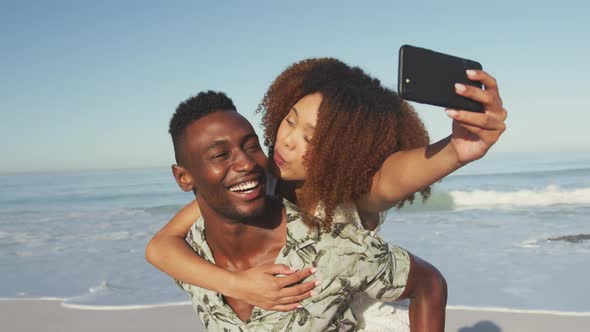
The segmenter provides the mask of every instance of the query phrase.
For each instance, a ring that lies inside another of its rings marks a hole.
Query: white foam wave
[[[75,211],[70,211],[65,214],[65,216],[68,220],[71,219],[77,220],[78,219],[90,218],[95,219],[98,217],[102,219],[110,219],[116,217],[132,217],[136,216],[147,215],[147,212],[141,209],[131,208],[122,208],[118,209],[114,209],[105,211],[101,210]]]
[[[111,285],[108,281],[103,280],[96,286],[90,287],[88,291],[91,294],[107,293],[112,292],[119,292],[117,293],[126,292],[130,290],[127,288],[115,286]]]
[[[10,234],[6,233],[6,235],[2,239],[18,244],[25,244],[25,245],[29,244],[42,243],[48,240],[50,236],[46,234],[36,234],[32,232],[15,232]]]
[[[0,301],[6,302],[13,301],[62,301],[61,306],[65,308],[85,310],[96,310],[100,311],[105,310],[134,310],[169,307],[192,305],[190,301],[171,302],[155,304],[117,305],[93,305],[71,304],[67,303],[67,298],[48,297],[12,298],[0,298]],[[590,317],[590,312],[566,311],[534,309],[519,309],[503,307],[485,307],[456,305],[447,305],[447,309],[452,310],[473,311],[496,312],[534,314],[547,315],[570,316],[577,316]]]
[[[111,210],[111,215],[114,216],[135,216],[146,215],[146,211],[139,209],[120,209],[112,211]]]
[[[13,253],[18,257],[33,257],[35,255],[33,251],[28,251],[18,250]]]
[[[537,240],[525,240],[520,243],[520,247],[523,248],[538,248],[539,246],[539,244]]]
[[[0,301],[6,301],[4,302],[13,301],[64,301],[65,299],[66,298],[52,297],[22,297],[12,298],[2,297],[1,296]]]
[[[561,204],[568,204],[581,205],[590,204],[590,188],[568,189],[561,189],[560,187],[552,185],[538,190],[529,190],[507,191],[506,192],[490,190],[458,191],[450,191],[455,206],[460,208],[465,207],[469,208],[474,207],[532,207],[547,206]]]
[[[171,302],[155,304],[147,304],[125,305],[96,305],[74,304],[65,302],[69,299],[64,298],[50,297],[41,297],[39,298],[31,297],[29,298],[0,298],[0,301],[4,302],[17,301],[52,301],[61,302],[61,306],[68,309],[89,310],[104,311],[127,310],[135,310],[170,307],[183,306],[191,305],[190,301]]]
[[[156,308],[170,307],[191,305],[191,301],[185,301],[181,302],[174,302],[158,304],[134,305],[122,305],[118,306],[98,305],[93,305],[71,304],[66,302],[62,302],[61,306],[65,308],[83,310],[96,310],[100,311],[107,310],[136,310]]]
[[[128,300],[134,301],[135,295],[135,290],[130,288],[114,285],[103,279],[99,284],[88,289],[88,293],[66,299],[61,304],[62,307],[85,310],[132,310],[154,308],[185,305],[191,303],[186,301],[178,302],[154,303],[139,304],[132,302],[128,302]],[[124,304],[108,304],[113,301],[117,302],[122,299],[126,299]]]

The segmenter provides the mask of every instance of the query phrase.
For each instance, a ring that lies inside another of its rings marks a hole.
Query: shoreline
[[[84,331],[136,331],[153,332],[166,330],[173,331],[204,331],[190,303],[173,303],[153,305],[118,306],[81,306],[64,304],[64,298],[49,298],[23,299],[0,298],[0,320],[3,331],[61,331],[65,332]],[[513,331],[524,332],[533,331],[537,332],[561,330],[566,331],[585,331],[590,324],[590,312],[566,312],[483,307],[454,306],[448,305],[446,315],[446,331],[459,332],[508,332]]]
[[[99,305],[71,304],[65,303],[69,298],[50,297],[28,298],[4,298],[0,297],[0,303],[5,302],[11,302],[28,301],[33,302],[37,301],[42,302],[60,302],[60,306],[67,309],[94,311],[116,311],[137,310],[162,308],[184,306],[192,306],[190,301],[175,302],[152,304],[118,305]],[[590,311],[566,311],[543,309],[523,309],[503,307],[484,307],[460,305],[447,305],[447,311],[464,311],[487,312],[508,313],[538,315],[548,315],[578,317],[590,317]]]

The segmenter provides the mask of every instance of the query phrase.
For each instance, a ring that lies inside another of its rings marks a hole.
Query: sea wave
[[[452,174],[448,177],[463,177],[461,178],[474,177],[480,178],[484,176],[496,177],[495,176],[507,177],[507,176],[520,178],[525,177],[530,177],[537,178],[535,177],[558,176],[585,176],[590,174],[590,168],[584,167],[579,168],[562,168],[558,169],[536,170],[519,170],[495,171],[481,171],[479,172],[475,171],[467,172],[456,174]]]
[[[590,188],[566,189],[553,185],[538,189],[525,189],[510,191],[487,190],[451,191],[447,191],[433,192],[429,199],[424,203],[418,196],[412,204],[406,204],[400,211],[407,212],[442,211],[448,211],[458,209],[493,208],[510,208],[539,207],[557,205],[590,205]]]
[[[136,310],[158,308],[170,307],[181,306],[186,306],[191,305],[191,301],[183,301],[181,302],[173,302],[157,304],[135,305],[111,305],[113,306],[105,305],[90,305],[74,304],[66,302],[62,302],[61,306],[69,309],[88,310]]]
[[[161,307],[181,305],[188,304],[184,301],[175,301],[168,297],[168,301],[161,301],[162,298],[158,292],[154,292],[147,288],[138,287],[132,286],[118,285],[106,280],[102,280],[95,285],[89,288],[85,293],[65,299],[62,303],[62,307],[90,310],[118,310],[139,309]],[[148,290],[148,294],[144,293]]]
[[[530,207],[538,207],[556,205],[586,205],[590,204],[590,188],[567,189],[563,189],[558,186],[551,185],[537,190],[498,191],[490,190],[454,191],[450,192],[454,206],[458,208],[503,207],[507,208]]]
[[[519,245],[519,247],[528,249],[533,248],[538,248],[542,246],[561,244],[574,245],[580,248],[588,247],[587,246],[590,242],[590,234],[582,233],[577,234],[573,234],[557,235],[535,239],[529,239],[522,241]]]
[[[183,206],[184,205],[177,204],[174,204],[170,205],[162,205],[149,207],[141,208],[139,209],[151,215],[173,215],[177,213]]]
[[[105,280],[101,280],[99,284],[88,288],[88,292],[67,299],[63,304],[70,305],[94,305],[102,303],[106,299],[116,299],[127,294],[133,294],[133,289],[126,287],[116,286]]]
[[[8,233],[4,232],[0,235],[0,244],[7,245],[16,250],[16,255],[23,256],[18,254],[18,249],[29,248],[37,248],[44,245],[45,250],[35,253],[39,255],[45,255],[49,249],[57,249],[54,247],[48,247],[48,243],[57,244],[78,241],[92,242],[101,241],[114,241],[143,240],[152,236],[153,234],[142,230],[134,231],[128,231],[124,230],[118,231],[99,231],[95,233],[86,233],[82,232],[74,233],[65,233],[58,231],[53,232],[48,230],[43,233],[33,231]]]
[[[412,204],[406,203],[400,211],[407,212],[437,211],[453,210],[455,206],[454,200],[452,196],[449,192],[433,192],[427,201],[423,201],[418,195]]]
[[[103,305],[81,304],[69,303],[67,298],[53,297],[24,297],[16,298],[4,297],[0,299],[1,302],[21,301],[40,301],[61,302],[60,305],[65,308],[82,310],[105,311],[130,310],[137,310],[146,309],[161,308],[192,305],[190,301],[167,302],[150,304],[115,305]]]

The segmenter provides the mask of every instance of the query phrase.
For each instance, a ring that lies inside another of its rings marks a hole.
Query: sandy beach
[[[144,332],[169,331],[204,331],[199,321],[190,305],[183,305],[136,309],[107,309],[95,310],[64,308],[59,300],[2,300],[0,304],[0,317],[1,331],[10,332],[46,331],[50,332],[107,331],[111,332],[122,331],[140,331]],[[522,332],[569,331],[567,332],[587,331],[590,324],[590,314],[512,311],[503,309],[479,309],[455,307],[450,307],[447,311],[447,318],[446,331],[455,332]]]
[[[590,326],[590,313],[582,313],[552,312],[516,310],[492,308],[488,309],[467,308],[455,307],[451,306],[447,308],[446,324],[446,331],[455,332],[549,332],[560,331],[577,332],[588,331],[588,326]]]
[[[59,300],[6,300],[0,302],[0,330],[4,332],[36,332],[40,331],[53,332],[108,332],[127,331],[158,332],[169,331],[191,331],[195,332],[204,331],[198,318],[190,305],[186,305],[126,310],[92,310],[64,308]]]

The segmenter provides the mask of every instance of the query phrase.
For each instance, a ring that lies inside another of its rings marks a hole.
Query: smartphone
[[[426,49],[408,45],[403,45],[399,51],[398,90],[401,97],[406,100],[460,110],[467,110],[477,112],[483,112],[482,104],[459,95],[455,91],[454,83],[460,83],[482,88],[482,84],[477,81],[469,80],[465,70],[472,69],[482,70],[481,64],[475,61],[441,53]]]

